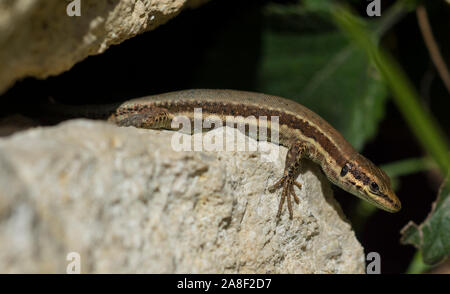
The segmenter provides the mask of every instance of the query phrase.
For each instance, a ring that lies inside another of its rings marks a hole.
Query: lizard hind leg
[[[300,169],[300,160],[304,154],[305,150],[305,146],[301,142],[297,142],[292,144],[287,154],[286,158],[284,174],[278,181],[269,188],[269,192],[273,193],[274,192],[282,187],[281,197],[279,205],[277,214],[277,218],[281,217],[281,213],[283,208],[284,202],[287,202],[290,218],[291,220],[293,217],[292,201],[291,196],[298,205],[299,203],[299,199],[294,190],[294,186],[297,186],[300,190],[302,186],[296,179],[298,177]]]
[[[171,119],[170,115],[167,109],[156,107],[152,107],[143,111],[127,110],[119,110],[118,114],[114,118],[116,124],[120,126],[133,126],[138,128],[153,129],[166,128],[170,127],[170,123]]]

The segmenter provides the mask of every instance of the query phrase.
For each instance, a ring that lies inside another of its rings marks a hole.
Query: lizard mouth
[[[380,208],[386,211],[391,212],[397,212],[401,210],[401,203],[397,196],[393,192],[388,194],[385,194],[381,192],[374,193],[372,192],[374,195],[378,196],[378,201],[374,200],[370,201],[372,202]]]

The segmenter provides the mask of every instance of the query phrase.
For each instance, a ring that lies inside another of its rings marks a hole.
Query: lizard
[[[286,201],[291,220],[293,216],[292,200],[299,204],[299,199],[294,189],[295,185],[300,190],[302,186],[297,180],[300,171],[301,159],[307,158],[319,165],[329,181],[348,192],[371,203],[379,208],[389,212],[398,212],[401,208],[401,204],[393,189],[389,178],[385,172],[357,151],[340,133],[321,117],[309,109],[295,101],[276,96],[252,92],[233,90],[203,89],[191,89],[171,92],[138,98],[115,104],[98,106],[85,106],[81,108],[76,106],[57,107],[59,112],[68,115],[77,115],[89,118],[104,119],[119,126],[133,126],[137,128],[179,130],[173,127],[172,123],[176,117],[183,116],[194,122],[194,109],[200,108],[203,114],[213,115],[225,123],[226,118],[238,116],[243,117],[254,116],[279,117],[279,137],[277,143],[288,148],[283,175],[268,190],[272,193],[281,188],[281,196],[278,207],[277,218],[281,215],[284,204]],[[272,141],[269,135],[267,141]]]

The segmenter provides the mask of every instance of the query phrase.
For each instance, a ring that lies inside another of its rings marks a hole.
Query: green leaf
[[[265,16],[268,26],[263,32],[261,72],[258,87],[260,91],[290,98],[308,107],[320,115],[341,132],[348,141],[357,149],[361,149],[366,141],[373,137],[377,131],[377,127],[384,114],[384,106],[387,95],[386,85],[373,69],[363,51],[348,43],[348,39],[329,22],[330,17],[324,8],[330,1],[321,1],[312,6],[311,1],[306,2],[305,6],[270,6]]]
[[[420,102],[420,97],[411,81],[396,60],[383,48],[378,46],[374,39],[374,35],[367,29],[364,21],[342,6],[336,5],[332,11],[333,18],[342,31],[346,33],[356,46],[364,50],[390,88],[393,99],[404,118],[419,141],[439,166],[443,175],[447,175],[450,170],[450,157],[448,151],[450,148],[444,132],[428,109],[423,107]],[[400,7],[404,5],[404,1],[400,1],[399,12],[403,11]],[[394,18],[399,14],[393,13]]]
[[[448,179],[442,185],[436,201],[433,205],[431,212],[423,223],[418,225],[412,222],[408,223],[401,231],[402,235],[401,243],[405,244],[409,244],[413,245],[422,251],[423,260],[426,264],[431,265],[441,262],[450,256],[450,182]]]

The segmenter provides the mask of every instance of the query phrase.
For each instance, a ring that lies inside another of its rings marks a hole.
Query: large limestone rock
[[[148,1],[134,0],[78,0],[81,5],[81,16],[67,16],[67,6],[77,1],[51,0],[14,0],[12,1],[0,1],[0,95],[17,80],[29,76],[41,78],[59,74],[69,69],[75,64],[90,55],[100,54],[112,45],[120,43],[140,33],[151,30],[173,18],[184,9],[198,6],[208,0],[152,0]]]
[[[176,132],[121,128],[102,122],[75,120],[53,127],[32,129],[0,140],[0,261],[0,273],[65,273],[69,261],[65,260],[69,253],[75,252],[81,255],[81,272],[88,273],[362,273],[364,269],[363,250],[333,197],[329,184],[316,165],[306,162],[298,180],[304,185],[299,194],[302,203],[294,206],[294,219],[290,221],[286,207],[280,220],[276,219],[280,191],[272,194],[266,190],[282,173],[286,148],[280,148],[279,157],[273,162],[261,160],[261,152],[175,152],[171,147],[171,139]],[[231,136],[234,129],[225,128],[216,131],[224,130]],[[275,150],[276,145],[266,143],[267,148]],[[245,137],[238,132],[238,139]]]

